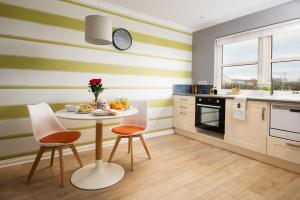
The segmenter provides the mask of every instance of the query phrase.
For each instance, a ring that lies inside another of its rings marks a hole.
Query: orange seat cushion
[[[115,134],[129,135],[134,134],[140,131],[144,131],[145,129],[140,127],[132,126],[120,126],[112,128],[112,132],[117,133]]]
[[[73,142],[80,138],[81,134],[79,131],[63,131],[65,132],[60,132],[54,133],[44,137],[39,140],[42,143],[57,143],[68,144]]]

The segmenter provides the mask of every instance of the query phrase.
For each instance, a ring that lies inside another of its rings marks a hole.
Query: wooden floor
[[[24,184],[26,176],[30,168],[31,164],[25,164],[17,166],[4,168],[0,169],[0,199],[31,199],[67,199],[78,200],[82,199],[119,200],[187,200],[191,199],[200,200],[220,199],[225,200],[229,199],[258,200],[268,199],[273,200],[300,200],[300,175],[253,160],[206,144],[177,135],[169,135],[146,140],[152,155],[152,159],[148,160],[143,148],[139,142],[134,142],[135,172],[130,172],[130,160],[126,144],[121,144],[114,157],[114,162],[120,164],[125,168],[126,174],[122,181],[113,186],[102,190],[88,191],[78,189],[72,186],[70,182],[70,177],[79,165],[71,155],[65,157],[66,185],[64,188],[59,187],[59,163],[56,158],[53,168],[48,168],[49,160],[45,160],[41,161],[40,165],[29,186]],[[94,158],[94,151],[79,153],[84,163],[84,164],[91,163]],[[104,152],[104,157],[106,161],[112,148],[107,148]]]

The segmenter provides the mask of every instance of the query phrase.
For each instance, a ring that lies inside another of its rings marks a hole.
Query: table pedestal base
[[[102,160],[96,160],[95,163],[87,165],[75,171],[72,176],[71,179],[72,184],[77,187],[82,189],[91,190],[99,189],[107,187],[115,184],[121,180],[123,178],[124,174],[124,169],[119,165],[112,163],[103,162]]]

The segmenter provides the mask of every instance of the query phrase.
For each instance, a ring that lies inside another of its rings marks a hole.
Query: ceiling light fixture
[[[99,45],[108,45],[112,43],[112,21],[108,18],[100,15],[99,1],[97,1],[98,5],[98,15],[90,15],[85,17],[85,41],[92,44]]]

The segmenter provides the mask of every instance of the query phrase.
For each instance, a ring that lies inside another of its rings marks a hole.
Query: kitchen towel
[[[233,117],[235,119],[241,120],[245,120],[246,112],[246,106],[247,96],[237,95],[239,96],[235,96],[234,99]]]

